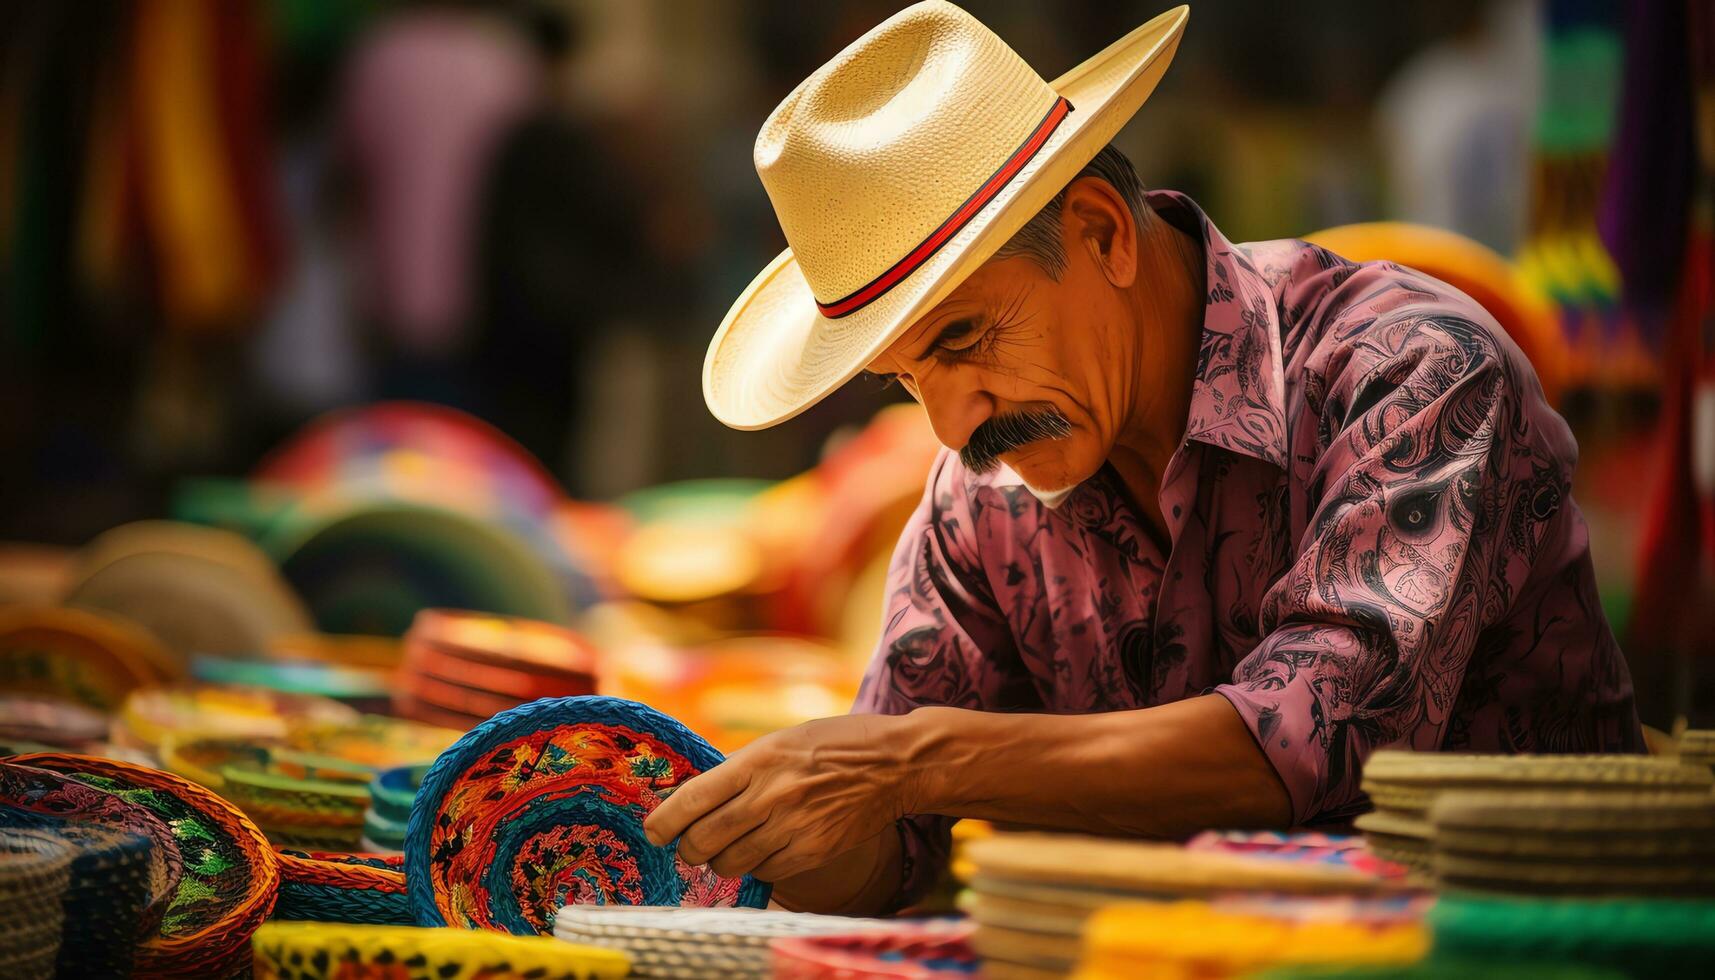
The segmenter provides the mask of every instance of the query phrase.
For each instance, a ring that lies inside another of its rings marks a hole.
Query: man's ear
[[[1134,217],[1122,197],[1107,181],[1095,177],[1083,177],[1066,188],[1062,206],[1064,242],[1068,256],[1078,251],[1090,255],[1112,285],[1121,289],[1131,287],[1138,273],[1138,231]]]

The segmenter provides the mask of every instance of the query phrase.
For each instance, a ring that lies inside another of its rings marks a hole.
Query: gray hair
[[[1057,280],[1063,274],[1067,261],[1060,227],[1065,187],[995,254],[995,259],[1022,255],[1031,259],[1051,278]],[[1097,177],[1112,186],[1129,207],[1140,233],[1149,227],[1154,215],[1145,200],[1145,189],[1131,161],[1110,143],[1104,148],[1068,182],[1067,186],[1085,177]]]

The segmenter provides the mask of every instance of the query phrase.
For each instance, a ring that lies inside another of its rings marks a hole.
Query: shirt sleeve
[[[1003,709],[1021,678],[1006,621],[997,609],[977,555],[978,527],[962,469],[954,455],[943,452],[933,467],[922,499],[899,540],[888,573],[882,634],[877,651],[865,675],[854,708],[855,713],[905,714],[918,707],[936,705],[988,710]],[[952,819],[933,815],[911,815],[898,822],[903,854],[902,885],[893,902],[893,911],[917,901],[936,883],[949,858]]]
[[[1235,669],[1233,682],[1215,689],[1234,705],[1282,779],[1299,824],[1344,818],[1364,803],[1358,784],[1363,761],[1376,748],[1395,744],[1433,751],[1447,738],[1450,713],[1480,634],[1512,605],[1568,489],[1576,448],[1562,421],[1544,404],[1540,388],[1522,356],[1482,312],[1452,303],[1382,320],[1333,325],[1305,374],[1306,425],[1318,425],[1314,463],[1305,480],[1308,522],[1288,573],[1264,596],[1260,618],[1263,640]]]

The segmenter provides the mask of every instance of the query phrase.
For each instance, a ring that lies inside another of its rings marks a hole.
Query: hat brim
[[[709,346],[703,369],[703,392],[709,409],[722,423],[741,431],[767,428],[797,416],[859,373],[925,313],[933,309],[997,251],[1099,153],[1147,99],[1172,60],[1190,12],[1185,5],[1159,15],[1050,84],[1073,105],[1073,111],[1023,169],[959,233],[904,280],[860,310],[835,320],[823,317],[790,249],[780,254],[751,283],[731,307]]]

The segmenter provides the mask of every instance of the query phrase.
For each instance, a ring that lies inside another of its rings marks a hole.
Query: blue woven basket
[[[281,877],[279,898],[273,914],[274,919],[384,925],[412,925],[413,918],[397,865],[372,856],[360,854],[316,854],[280,849]]]
[[[573,901],[657,905],[766,905],[771,886],[749,877],[734,882],[677,860],[676,843],[661,848],[648,843],[641,824],[657,801],[693,775],[721,763],[722,754],[677,721],[642,704],[609,696],[540,699],[497,715],[465,735],[435,761],[416,796],[406,831],[405,864],[411,908],[419,926],[472,925],[523,934],[550,933],[557,908]]]

